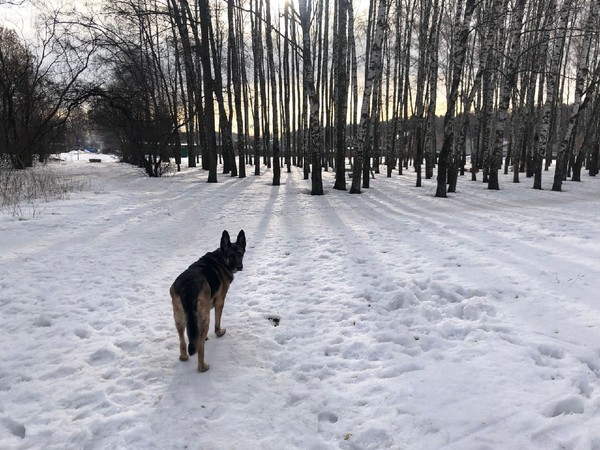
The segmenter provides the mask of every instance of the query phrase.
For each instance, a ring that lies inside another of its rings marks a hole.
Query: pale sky
[[[33,36],[33,20],[32,7],[28,4],[20,6],[8,5],[2,4],[0,0],[0,24],[4,27],[16,30],[25,37],[29,37]]]

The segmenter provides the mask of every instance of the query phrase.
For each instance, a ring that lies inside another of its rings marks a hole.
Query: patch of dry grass
[[[70,193],[84,190],[90,188],[90,181],[68,176],[50,166],[41,164],[25,170],[14,170],[9,164],[0,161],[0,210],[24,220],[28,216],[34,217],[42,213],[44,209],[42,204],[54,200],[67,199]]]

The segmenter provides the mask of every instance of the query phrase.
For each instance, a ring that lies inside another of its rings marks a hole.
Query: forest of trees
[[[479,176],[489,189],[499,189],[499,171],[512,172],[514,183],[530,177],[533,188],[541,190],[543,174],[552,163],[555,167],[552,190],[560,191],[564,180],[580,181],[584,168],[592,177],[598,173],[600,138],[600,0],[257,0],[114,0],[53,9],[43,3],[0,0],[0,8],[37,7],[36,35],[29,38],[0,22],[0,156],[14,168],[26,168],[72,142],[71,134],[85,121],[121,152],[123,160],[143,167],[149,176],[160,176],[173,164],[180,168],[182,147],[188,152],[187,165],[208,171],[208,182],[216,182],[218,167],[228,176],[245,177],[249,168],[258,176],[265,165],[271,168],[273,186],[280,183],[282,169],[290,171],[292,165],[302,167],[315,195],[323,194],[322,170],[335,170],[335,188],[357,194],[369,186],[373,174],[382,171],[389,177],[415,169],[417,186],[437,173],[437,197],[455,191],[458,178],[468,170],[472,181]]]

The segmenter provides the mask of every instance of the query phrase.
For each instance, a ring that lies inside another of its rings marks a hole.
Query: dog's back
[[[198,260],[189,266],[182,274],[178,276],[173,285],[176,291],[181,297],[183,302],[189,302],[196,298],[200,290],[202,283],[208,282],[211,289],[211,297],[215,293],[223,282],[231,282],[233,279],[233,272],[229,267],[221,254],[220,249],[207,253]]]

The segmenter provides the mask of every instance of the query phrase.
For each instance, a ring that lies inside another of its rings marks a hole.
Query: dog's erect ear
[[[229,233],[225,230],[224,229],[222,236],[220,246],[221,250],[224,250],[231,244],[230,237]]]
[[[245,252],[246,244],[246,239],[245,235],[244,230],[241,230],[238,235],[237,238],[236,243],[241,246],[244,250]]]

